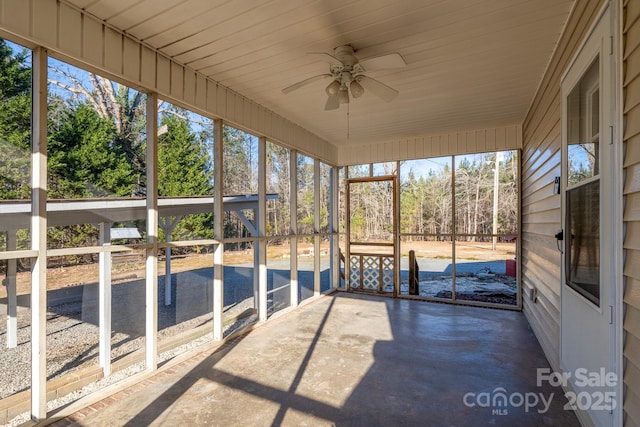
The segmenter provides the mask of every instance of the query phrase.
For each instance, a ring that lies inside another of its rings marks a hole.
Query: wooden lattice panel
[[[382,286],[381,288],[386,290],[390,286],[392,290],[394,286],[394,257],[386,257],[382,259]]]
[[[351,288],[356,288],[360,287],[361,283],[360,284],[361,279],[360,272],[360,256],[351,256],[349,261],[350,267],[349,282]]]
[[[376,290],[380,289],[380,278],[379,257],[363,257],[362,286],[364,290]]]

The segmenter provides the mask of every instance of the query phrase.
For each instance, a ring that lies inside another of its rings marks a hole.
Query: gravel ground
[[[123,370],[114,373],[108,377],[87,385],[82,388],[57,399],[47,402],[47,411],[52,411],[71,403],[85,396],[130,377],[133,375],[143,371],[145,367],[143,362],[139,362]],[[198,347],[213,340],[213,334],[209,333],[200,337],[185,344],[175,347],[158,355],[158,363],[162,363],[175,357]],[[248,325],[256,320],[257,316],[251,316],[239,320],[232,324],[226,326],[224,332],[225,336],[233,331]],[[30,412],[25,412],[11,420],[12,421],[4,426],[11,427],[18,426],[30,420]],[[201,316],[197,320],[204,323],[211,320],[211,316]],[[188,329],[185,324],[182,329]],[[242,304],[250,306],[253,304]]]
[[[95,284],[68,287],[48,292],[46,332],[47,346],[47,380],[53,379],[99,363],[98,290]],[[164,277],[159,277],[158,296],[158,342],[212,322],[212,276],[210,267],[177,273],[172,276],[172,305],[164,306],[165,294]],[[144,347],[145,318],[144,279],[132,277],[130,281],[112,285],[112,320],[111,359],[116,360]],[[6,348],[6,321],[0,323],[0,399],[28,389],[31,381],[31,351],[30,310],[28,300],[20,296],[18,311],[18,347],[11,349]],[[224,315],[227,319],[254,308],[252,265],[240,265],[233,267],[225,267]],[[270,314],[288,306],[288,261],[269,263],[268,310]],[[56,409],[95,391],[122,380],[144,369],[143,363],[138,363],[61,398],[48,402],[48,411]],[[301,300],[313,294],[313,264],[301,262],[299,276]],[[168,360],[213,339],[210,333],[193,341],[170,350],[159,355],[159,362]],[[224,333],[226,335],[256,320],[256,316],[252,315],[225,326]],[[13,419],[9,426],[15,426],[29,420],[28,412]],[[320,275],[324,291],[329,282],[328,269]],[[0,300],[0,313],[2,320],[6,318],[6,300]]]
[[[90,366],[98,365],[99,337],[97,295],[96,285],[87,285],[79,289],[51,291],[48,296],[46,335],[47,343],[47,378],[50,380]],[[158,342],[194,329],[212,321],[211,278],[207,271],[196,270],[173,275],[172,284],[172,305],[164,306],[164,288],[163,277],[159,281],[158,304]],[[144,280],[136,280],[112,286],[112,320],[111,359],[115,360],[142,348],[144,344]],[[30,308],[18,305],[18,347],[11,349],[6,348],[6,321],[0,323],[0,399],[29,388],[31,375]],[[252,282],[238,275],[236,285],[225,287],[225,319],[234,316],[254,307]],[[145,368],[141,362],[61,398],[48,402],[48,410],[56,409],[87,394],[128,377]],[[170,350],[159,355],[159,363],[213,339],[210,333],[193,341]],[[255,315],[225,326],[225,335],[255,320]],[[26,413],[14,419],[10,425],[17,425],[29,419],[30,414]],[[4,316],[6,312],[6,304],[0,304],[0,313]],[[229,276],[230,281],[234,281],[233,271]]]

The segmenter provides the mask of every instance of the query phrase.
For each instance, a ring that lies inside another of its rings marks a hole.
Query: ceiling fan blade
[[[339,108],[340,105],[338,96],[336,95],[334,96],[329,96],[326,103],[325,107],[325,111],[335,110]]]
[[[384,101],[389,102],[393,100],[399,93],[398,91],[386,85],[379,81],[367,76],[361,75],[357,77],[357,81],[364,87],[365,91],[368,91],[384,100]]]
[[[316,81],[319,80],[327,78],[332,78],[331,74],[323,74],[315,76],[314,76],[301,81],[294,84],[283,89],[282,90],[283,94],[287,94],[291,92]]]
[[[342,65],[342,63],[339,59],[332,55],[324,52],[309,52],[306,54],[316,56],[318,59],[329,63],[332,65]]]
[[[359,61],[359,65],[366,71],[375,71],[387,69],[393,69],[402,68],[406,66],[407,64],[399,53],[393,53],[384,55],[365,58]]]

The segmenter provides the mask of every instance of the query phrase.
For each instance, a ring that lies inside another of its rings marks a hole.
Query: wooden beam
[[[248,219],[242,210],[233,210],[243,224],[251,234],[253,236],[259,236],[260,234],[257,227]],[[257,213],[259,210],[259,208],[255,208],[254,211],[256,215],[255,215],[257,218]],[[257,219],[256,217],[256,221],[257,223]]]

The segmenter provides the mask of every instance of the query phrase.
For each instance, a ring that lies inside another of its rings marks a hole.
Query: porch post
[[[9,259],[7,262],[6,281],[7,301],[7,348],[15,348],[17,345],[17,286],[16,282],[17,270],[17,259]],[[6,231],[6,251],[16,251],[16,230],[10,230],[12,229]]]
[[[164,281],[165,295],[165,306],[170,306],[172,302],[172,287],[171,289],[172,279],[171,264],[172,248],[169,246],[165,246],[165,277]],[[165,235],[166,244],[171,242],[171,236],[177,225],[183,217],[180,215],[176,216],[172,217],[159,218],[159,223]]]
[[[171,287],[172,278],[171,267],[171,252],[172,248],[168,245],[165,249],[165,276],[164,280],[165,296],[165,306],[170,306],[172,302]],[[166,238],[166,243],[171,243],[171,232],[172,226],[167,227],[165,222],[164,230]]]
[[[332,288],[339,288],[340,276],[339,271],[340,267],[339,260],[339,225],[338,220],[339,214],[339,182],[338,167],[331,167],[330,184],[330,205],[329,209],[330,215],[330,230],[331,234],[330,239],[330,251],[331,273],[331,278]]]
[[[451,178],[451,213],[452,223],[451,228],[452,250],[452,261],[451,265],[452,267],[451,271],[452,277],[452,301],[456,301],[456,242],[457,238],[456,233],[456,209],[455,178],[456,169],[455,164],[455,156],[451,156],[451,165],[452,163]]]
[[[394,211],[394,233],[393,237],[394,241],[394,288],[393,295],[397,296],[401,294],[401,239],[400,232],[401,204],[400,200],[401,195],[400,174],[400,161],[396,161],[396,171],[395,178],[393,182],[394,193],[393,197]]]
[[[497,248],[498,217],[499,187],[499,170],[500,162],[499,164],[500,153],[496,152],[494,175],[494,183],[493,206],[493,213],[492,234],[493,232],[492,241],[492,249],[494,252]]]
[[[213,340],[220,341],[223,337],[223,332],[222,321],[223,311],[224,267],[223,263],[224,245],[224,231],[223,233],[224,221],[223,190],[223,121],[217,118],[214,122],[214,141],[213,145],[214,173],[214,202],[213,206],[214,222],[214,237],[219,243],[215,244],[213,266]]]
[[[267,242],[264,238],[266,235],[266,136],[259,137],[258,156],[258,204],[256,220],[258,233],[257,237],[262,238],[257,242],[258,254],[258,285],[259,303],[258,312],[259,320],[263,321],[267,319],[268,315],[267,310],[267,269],[266,256]]]
[[[157,320],[158,286],[157,272],[158,246],[158,211],[157,188],[157,93],[147,93],[146,114],[147,139],[146,148],[146,180],[147,237],[146,242],[148,246],[146,258],[146,307],[145,350],[145,364],[148,371],[157,370],[157,336],[158,324]]]
[[[344,172],[345,180],[345,245],[345,288],[348,292],[351,288],[350,281],[351,272],[350,263],[350,195],[349,172],[349,167],[345,166]]]
[[[321,193],[320,184],[320,162],[318,159],[314,159],[314,235],[314,296],[320,295],[321,286],[320,281],[320,252],[321,236],[319,235],[320,231],[320,191]]]
[[[112,302],[111,281],[111,270],[112,260],[110,252],[100,252],[99,256],[99,360],[105,377],[109,376],[111,372],[111,332],[112,328],[111,315]],[[110,230],[111,226],[111,222],[104,222],[100,224],[100,231],[99,242],[102,247],[110,246],[111,238]]]
[[[33,260],[31,270],[31,355],[31,417],[37,421],[45,419],[47,410],[46,397],[46,312],[47,289],[46,282],[47,258],[47,215],[46,211],[47,189],[47,80],[48,67],[47,51],[41,47],[33,49],[32,72],[32,167],[31,171],[32,179],[31,204],[31,249],[37,252],[37,256]]]
[[[257,240],[253,240],[253,260],[254,258],[253,267],[253,283],[254,303],[254,307],[259,313],[260,309],[260,298],[261,298],[259,289],[260,285],[260,246]],[[254,228],[256,231],[255,233],[251,232],[251,228],[248,228],[249,232],[255,237],[259,236],[259,232],[257,232],[258,224],[258,220],[259,210],[257,207],[254,211],[254,221],[255,225]],[[247,220],[247,222],[251,222]]]
[[[298,305],[299,297],[298,288],[298,268],[297,257],[298,239],[297,235],[298,231],[297,224],[297,169],[297,150],[290,150],[290,203],[289,207],[290,213],[290,222],[291,234],[292,236],[290,240],[290,269],[291,273],[290,286],[290,304],[292,308]]]

